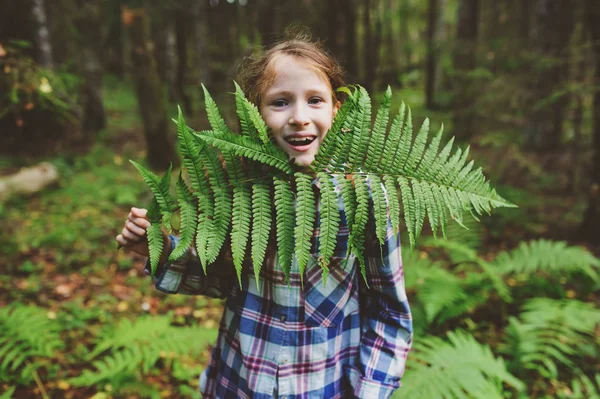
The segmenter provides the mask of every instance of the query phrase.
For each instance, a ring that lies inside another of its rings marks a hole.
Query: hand
[[[146,232],[150,224],[149,220],[147,218],[147,209],[132,207],[122,232],[116,238],[119,245],[140,255],[147,257],[149,256]],[[170,248],[171,244],[170,239],[167,234],[163,230],[163,253],[161,257],[161,261],[163,264],[166,259],[166,248]]]

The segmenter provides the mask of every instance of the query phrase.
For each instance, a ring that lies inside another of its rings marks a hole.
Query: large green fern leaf
[[[407,369],[403,379],[403,388],[402,395],[407,398],[450,399],[495,398],[500,399],[504,397],[498,384],[504,383],[518,390],[524,389],[524,384],[518,379],[508,372],[502,358],[495,357],[488,346],[479,344],[472,336],[460,331],[448,333],[448,341],[435,337],[430,337],[416,342],[412,354],[412,361],[407,363]]]
[[[274,179],[274,199],[276,214],[276,223],[277,245],[278,253],[277,255],[278,261],[284,272],[287,281],[289,282],[291,268],[294,250],[294,200],[293,193],[290,182],[275,176]]]
[[[180,228],[179,230],[180,240],[169,256],[169,261],[173,262],[184,254],[193,242],[195,236],[197,224],[197,205],[192,194],[190,193],[189,188],[183,179],[182,175],[180,174],[177,184],[177,193],[180,215]]]
[[[315,207],[315,198],[311,183],[312,179],[310,175],[296,172],[295,177],[297,195],[296,210],[296,222],[294,231],[295,243],[295,253],[296,261],[302,277],[311,253],[311,239],[313,232],[316,214]]]
[[[271,206],[270,185],[264,180],[254,182],[252,189],[252,211],[253,215],[252,234],[252,241],[251,254],[256,281],[258,288],[259,275],[265,256],[266,250],[269,240],[272,221]]]
[[[319,213],[320,217],[319,228],[319,253],[318,262],[322,270],[322,276],[324,283],[329,273],[328,264],[334,253],[340,221],[338,198],[331,176],[322,172],[317,175],[320,185],[320,200]]]

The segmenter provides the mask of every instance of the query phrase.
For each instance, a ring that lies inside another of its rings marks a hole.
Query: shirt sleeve
[[[367,287],[361,277],[361,325],[362,329],[359,362],[358,366],[346,368],[346,374],[354,390],[354,397],[363,398],[389,398],[400,385],[400,379],[404,372],[407,356],[412,344],[413,331],[412,320],[405,290],[403,267],[401,256],[399,236],[388,226],[387,237],[383,247],[379,248],[377,239],[373,237],[366,237],[367,248],[365,254]]]
[[[202,295],[214,298],[225,298],[231,289],[232,284],[235,280],[235,275],[220,273],[225,268],[218,268],[216,265],[208,266],[206,275],[200,263],[199,258],[194,248],[190,247],[183,256],[171,263],[165,263],[158,266],[154,276],[153,281],[155,288],[160,291],[169,294]],[[169,235],[172,244],[169,253],[173,250],[179,241],[179,237]],[[147,260],[144,269],[146,274],[151,275],[151,269],[149,260]]]

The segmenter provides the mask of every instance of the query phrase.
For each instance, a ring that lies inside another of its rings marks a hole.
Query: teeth
[[[315,140],[314,139],[313,137],[290,137],[285,140],[292,143],[302,143],[306,142],[309,143]]]

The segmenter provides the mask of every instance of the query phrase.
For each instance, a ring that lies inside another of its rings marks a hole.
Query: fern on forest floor
[[[524,370],[532,370],[547,378],[557,378],[559,366],[566,367],[573,371],[578,369],[575,359],[586,357],[596,360],[600,354],[596,330],[600,324],[600,311],[592,304],[582,302],[575,300],[557,300],[545,298],[538,298],[528,301],[524,306],[519,319],[511,317],[506,332],[505,342],[501,349],[503,353],[512,359],[509,363],[509,369],[518,374],[523,374]]]
[[[308,235],[315,227],[312,180],[317,176],[319,181],[321,215],[335,215],[338,211],[337,195],[341,196],[349,223],[349,251],[356,256],[364,276],[364,235],[370,211],[374,215],[376,236],[382,245],[388,221],[398,233],[402,211],[411,247],[419,236],[427,218],[434,235],[438,229],[445,235],[448,217],[463,224],[463,214],[467,212],[475,217],[496,207],[513,205],[503,199],[490,187],[481,170],[473,168],[473,161],[467,162],[469,150],[453,150],[453,138],[440,150],[442,129],[430,140],[429,121],[425,120],[417,133],[413,135],[411,110],[403,104],[387,129],[390,116],[391,88],[387,89],[372,125],[370,97],[364,88],[358,86],[352,91],[344,87],[348,96],[335,118],[308,173],[298,171],[285,152],[273,142],[257,108],[249,102],[236,84],[235,98],[241,129],[240,134],[233,134],[226,125],[208,91],[204,88],[207,114],[212,130],[196,132],[188,127],[180,111],[176,122],[183,163],[191,184],[191,190],[183,180],[178,181],[178,201],[171,197],[166,177],[161,179],[134,162],[155,196],[154,206],[162,218],[155,217],[155,224],[160,220],[170,230],[171,214],[178,209],[185,210],[189,223],[179,232],[185,245],[194,242],[204,269],[214,261],[229,233],[231,238],[233,259],[239,276],[250,238],[254,270],[259,273],[267,243],[270,238],[270,220],[277,220],[277,247],[286,251],[280,263],[287,274],[294,259],[302,272],[311,249],[307,242]],[[325,254],[319,259],[325,277],[339,222],[335,217],[321,217],[319,227],[326,235],[321,237],[319,253]],[[291,215],[272,208],[275,181],[278,185],[280,201],[293,195],[297,199],[293,237],[289,228]],[[149,240],[152,270],[156,269],[163,243],[154,236]],[[294,256],[286,255],[293,246]],[[282,197],[282,190],[293,191]],[[178,255],[185,248],[176,248]],[[197,226],[190,226],[195,219]]]
[[[60,334],[62,330],[60,323],[55,320],[49,319],[45,310],[34,306],[17,305],[0,308],[0,381],[8,382],[12,381],[24,383],[33,381],[35,370],[41,367],[50,367],[49,359],[53,358],[58,350],[65,347]]]
[[[471,335],[460,331],[447,333],[447,341],[437,337],[428,337],[416,342],[411,353],[411,361],[407,363],[407,368],[403,378],[402,398],[455,399],[482,398],[491,399],[504,397],[502,387],[503,383],[517,390],[522,390],[526,387],[521,381],[508,372],[503,360],[494,356],[490,348],[486,345],[479,344]]]
[[[171,317],[140,317],[133,322],[126,319],[122,320],[115,328],[108,328],[99,337],[96,345],[87,358],[91,360],[106,352],[101,358],[92,362],[93,370],[84,370],[82,374],[68,381],[75,386],[90,386],[104,382],[123,381],[141,374],[147,374],[160,358],[167,362],[176,362],[180,356],[194,357],[204,350],[206,345],[215,341],[217,332],[213,329],[206,329],[198,326],[190,327],[171,327]],[[191,342],[198,343],[190,346]]]

